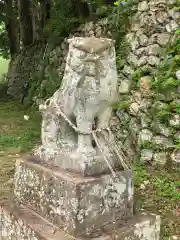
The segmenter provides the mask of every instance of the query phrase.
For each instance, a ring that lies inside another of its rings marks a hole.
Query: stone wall
[[[132,159],[136,153],[140,154],[140,158],[142,162],[147,162],[163,164],[170,160],[176,162],[180,162],[180,149],[177,148],[180,137],[180,131],[178,130],[180,125],[180,116],[177,111],[172,110],[171,106],[180,104],[180,98],[177,93],[169,92],[170,98],[153,90],[151,87],[155,80],[154,75],[155,71],[162,62],[164,58],[162,54],[169,43],[174,41],[174,33],[179,27],[180,11],[173,9],[176,5],[176,1],[172,0],[149,0],[145,1],[140,1],[137,7],[137,12],[133,17],[131,27],[125,38],[129,44],[128,49],[123,49],[128,55],[123,66],[119,71],[119,88],[120,100],[116,108],[115,114],[111,121],[112,128],[116,133],[118,140],[122,143],[123,149],[127,156]],[[68,37],[77,36],[82,36],[111,37],[110,31],[111,27],[107,18],[95,23],[90,22],[80,26],[75,32]],[[58,81],[59,86],[63,75],[68,48],[67,38],[60,45],[50,52],[49,59],[49,64],[57,70],[59,78]],[[157,117],[158,113],[170,109],[168,119],[164,120]],[[177,68],[173,77],[180,81],[179,72]],[[42,83],[42,87],[49,81],[47,77]],[[46,68],[46,75],[48,75],[48,68]],[[117,58],[119,57],[117,51]],[[23,66],[24,62],[20,65]]]
[[[22,98],[24,90],[25,89],[27,84],[31,82],[36,72],[40,71],[43,55],[45,48],[45,43],[43,42],[39,42],[35,44],[33,44],[27,48],[22,50],[19,55],[14,58],[14,60],[11,60],[7,76],[8,85],[8,89],[7,93],[11,96],[12,96],[16,99],[18,99]]]
[[[136,152],[138,153],[141,161],[153,163],[164,164],[171,160],[175,162],[180,162],[180,151],[177,147],[177,143],[180,138],[180,133],[177,126],[180,126],[180,118],[179,114],[172,111],[170,112],[169,119],[165,122],[158,118],[155,114],[164,110],[173,104],[179,104],[180,100],[179,96],[173,93],[171,97],[167,99],[163,94],[158,94],[150,88],[154,80],[154,72],[163,61],[163,50],[166,49],[167,45],[174,41],[175,32],[179,27],[180,12],[175,9],[176,1],[156,0],[158,1],[151,0],[147,1],[140,1],[137,7],[137,12],[133,17],[131,27],[125,38],[129,44],[129,48],[124,50],[129,52],[123,68],[119,69],[119,86],[120,100],[115,115],[112,119],[111,124],[112,128],[116,133],[118,139],[122,144],[123,150],[130,159],[134,158]],[[111,37],[110,28],[107,18],[95,24],[91,22],[81,26],[74,35],[77,36],[82,36]],[[135,86],[133,76],[137,71],[141,72],[141,77],[140,75]],[[67,49],[66,39],[61,45],[61,49]],[[61,69],[63,70],[65,58],[62,61]],[[177,81],[179,81],[179,71],[176,74]]]
[[[174,92],[170,90],[168,94],[159,93],[152,88],[153,84],[157,84],[160,79],[154,77],[157,69],[164,59],[163,51],[168,45],[174,41],[174,33],[179,27],[180,12],[174,10],[175,2],[163,0],[151,1],[141,1],[138,5],[138,10],[132,20],[131,29],[126,38],[130,46],[129,52],[126,63],[120,73],[120,82],[119,90],[122,102],[120,108],[115,112],[120,121],[118,134],[120,139],[128,149],[127,143],[133,138],[137,152],[140,154],[140,160],[143,162],[149,162],[153,163],[164,164],[171,160],[175,162],[180,162],[180,151],[177,147],[180,136],[178,129],[180,125],[180,115],[170,107],[174,105],[178,106],[180,99],[178,92]],[[178,71],[172,76],[178,81],[180,80]],[[158,116],[165,111],[169,114],[167,117]],[[135,72],[136,74],[136,79],[133,78]],[[169,72],[169,69],[164,70]],[[131,134],[129,138],[129,132]]]

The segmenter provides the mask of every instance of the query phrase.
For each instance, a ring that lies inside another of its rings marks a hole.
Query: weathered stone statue
[[[99,173],[106,170],[107,165],[103,166],[104,162],[98,148],[92,145],[92,129],[101,129],[107,135],[107,131],[112,111],[110,105],[116,100],[117,88],[117,81],[116,58],[113,40],[107,39],[98,39],[93,37],[91,38],[74,38],[69,40],[69,51],[64,76],[62,83],[61,88],[57,90],[51,98],[47,100],[45,104],[39,106],[43,116],[42,129],[42,145],[36,153],[47,162],[51,161],[62,168],[75,170],[86,175],[92,174],[92,170],[88,174],[88,167],[94,165],[94,173]],[[104,153],[110,156],[110,152],[101,132],[98,139]],[[101,158],[98,164],[97,157]],[[109,136],[107,136],[110,142]]]
[[[114,141],[109,129],[109,121],[111,114],[110,105],[115,99],[116,95],[117,79],[115,53],[112,40],[108,39],[86,38],[76,38],[69,41],[70,45],[66,68],[61,87],[46,103],[39,105],[43,115],[42,126],[42,146],[36,150],[35,154],[39,155],[40,159],[34,156],[24,159],[17,160],[14,185],[14,195],[16,202],[6,201],[0,204],[0,239],[5,240],[13,239],[24,240],[96,240],[159,240],[160,226],[160,216],[143,212],[134,216],[133,205],[133,185],[132,172],[124,168],[120,169],[116,158],[112,152],[111,145]],[[96,145],[91,141],[95,140]]]

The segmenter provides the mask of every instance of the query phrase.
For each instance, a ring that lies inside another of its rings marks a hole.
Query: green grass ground
[[[11,180],[7,181],[13,177],[14,169],[14,160],[22,154],[29,151],[40,138],[40,114],[33,109],[28,109],[28,110],[21,105],[16,102],[8,101],[9,100],[3,101],[0,98],[0,199],[6,197],[6,194],[9,194],[9,182],[11,184]],[[24,120],[24,115],[28,115],[30,118],[28,121]]]
[[[159,169],[136,165],[134,167],[135,191],[135,197],[136,209],[143,208],[148,211],[158,213],[162,216],[162,227],[161,240],[169,239],[169,236],[175,235],[178,237],[173,239],[180,239],[180,171],[176,168],[162,169],[164,168]],[[19,157],[24,152],[30,150],[35,143],[39,140],[40,132],[40,122],[41,118],[38,112],[34,109],[27,109],[16,102],[10,101],[4,101],[0,100],[0,199],[8,197],[11,195],[13,182],[14,168],[14,164],[15,158]],[[24,120],[24,115],[29,115],[30,119],[28,121]]]
[[[6,73],[8,68],[9,60],[3,59],[5,58],[0,57],[0,79],[2,75]]]

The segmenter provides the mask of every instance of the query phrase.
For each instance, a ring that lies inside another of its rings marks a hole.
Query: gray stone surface
[[[49,167],[32,162],[33,158],[31,161],[21,162],[17,165],[16,169],[14,194],[18,202],[25,204],[39,214],[44,217],[57,226],[61,226],[63,230],[73,235],[86,235],[98,230],[103,226],[114,221],[121,220],[126,220],[127,218],[132,216],[133,208],[133,193],[132,178],[130,174],[123,171],[116,173],[119,179],[117,183],[114,183],[111,175],[103,175],[94,178],[90,177],[84,178],[78,175],[62,171],[57,168]]]
[[[176,73],[176,76],[177,80],[180,80],[180,71],[179,69]]]
[[[153,214],[148,214],[143,212],[134,216],[132,219],[127,222],[127,226],[122,226],[118,221],[114,224],[109,225],[104,228],[106,234],[101,233],[100,237],[93,237],[93,236],[78,238],[69,235],[62,231],[54,225],[48,221],[40,217],[38,214],[22,205],[17,208],[17,205],[11,202],[1,202],[0,205],[1,232],[0,234],[1,240],[12,240],[16,239],[21,240],[75,240],[124,240],[159,240],[160,224],[160,217]]]
[[[141,106],[139,106],[141,105],[136,102],[132,102],[134,103],[131,103],[130,108],[129,106],[130,115],[137,116],[140,111]]]
[[[146,129],[144,129],[140,132],[138,141],[139,145],[143,145],[147,143],[150,143],[152,139],[153,135],[153,134],[150,130]]]
[[[42,122],[41,136],[42,146],[34,152],[44,161],[51,162],[64,169],[70,169],[76,172],[80,172],[84,175],[98,174],[108,170],[107,165],[105,164],[99,149],[92,146],[92,129],[95,122],[95,129],[104,129],[109,128],[109,122],[112,115],[112,110],[110,106],[117,98],[117,81],[116,56],[113,41],[109,39],[98,39],[93,37],[91,38],[74,38],[69,40],[69,51],[66,64],[65,73],[62,81],[61,88],[56,91],[52,97],[39,107],[43,117]],[[101,134],[98,135],[98,140],[104,154],[108,156],[111,161],[111,152],[103,137],[102,132],[106,134],[109,141],[112,141],[112,136],[108,135],[106,130],[102,130]],[[77,127],[77,131],[72,128],[67,121],[68,118]],[[62,112],[65,116],[65,119],[60,113]]]
[[[149,162],[152,160],[153,156],[153,150],[151,149],[142,149],[141,152],[140,161],[144,163]]]
[[[62,236],[64,235],[57,234],[53,234],[53,231],[58,229],[54,227],[53,226],[53,225],[44,221],[40,218],[34,213],[26,208],[18,206],[18,208],[16,203],[9,202],[0,202],[0,239],[3,240],[12,240],[16,239],[21,240],[27,239],[25,240],[56,240],[63,239]],[[67,237],[67,240],[68,240],[72,239]]]
[[[116,231],[113,239],[120,240],[157,240],[159,239],[160,229],[160,217],[154,214],[150,214],[150,215],[146,213],[142,213],[142,216],[141,214],[138,216],[135,215],[134,219],[130,220],[127,224],[128,224],[128,228],[126,225],[124,228],[120,228],[119,231]]]
[[[155,153],[153,156],[154,163],[156,163],[160,165],[165,165],[167,162],[168,158],[168,154],[167,153],[162,151],[162,152]]]
[[[176,21],[172,20],[171,22],[166,25],[166,29],[168,33],[169,32],[170,33],[174,31],[178,28],[178,23],[177,25]]]
[[[166,137],[170,137],[172,133],[171,132],[170,128],[165,124],[163,124],[156,120],[156,122],[155,120],[152,124],[152,126],[155,132],[161,134]]]
[[[147,46],[148,42],[148,37],[144,34],[143,34],[139,36],[139,44],[142,46]]]
[[[127,78],[127,80],[122,80],[122,81],[119,87],[119,93],[126,94],[129,92],[130,86],[130,82]]]
[[[170,34],[168,33],[162,33],[158,35],[157,38],[157,42],[162,46],[163,46],[167,45],[170,39]]]
[[[149,8],[148,2],[147,1],[143,1],[139,3],[138,6],[138,10],[141,11],[147,11]]]
[[[166,137],[159,135],[158,136],[154,136],[152,140],[152,141],[156,146],[157,147],[160,149],[166,149],[171,148],[173,147],[173,143],[172,140]]]
[[[146,49],[147,55],[151,55],[150,56],[152,55],[155,56],[159,55],[159,54],[161,50],[160,46],[157,44],[152,44],[154,45],[149,45]]]
[[[139,67],[144,66],[147,62],[148,57],[146,56],[142,56],[137,62],[137,66]]]
[[[171,157],[172,162],[177,164],[180,165],[180,149],[176,149],[172,152]]]
[[[160,59],[158,57],[154,56],[149,56],[147,60],[147,63],[152,66],[158,66],[160,63]]]
[[[180,103],[174,103],[172,99],[179,99],[179,96],[169,91],[168,96],[164,93],[158,94],[154,89],[154,83],[159,80],[153,77],[157,68],[162,62],[164,58],[163,52],[167,46],[175,41],[175,32],[179,25],[179,21],[180,11],[175,6],[175,0],[170,5],[170,1],[161,0],[157,1],[152,0],[146,1],[142,0],[138,2],[137,12],[132,18],[132,24],[130,29],[126,36],[127,40],[131,47],[131,50],[128,54],[125,64],[128,62],[132,69],[132,73],[126,76],[132,81],[131,91],[126,94],[124,98],[130,99],[129,104],[129,115],[133,120],[133,126],[132,123],[121,125],[121,130],[116,131],[121,137],[124,130],[126,131],[126,136],[120,138],[123,144],[129,132],[130,135],[132,131],[134,136],[132,140],[136,146],[135,151],[141,156],[140,161],[155,161],[155,163],[160,162],[165,163],[164,156],[167,150],[172,155],[172,159],[176,159],[178,155],[174,156],[173,153],[175,145],[174,138],[174,134],[179,130],[180,120],[178,114],[171,110],[171,105],[175,106],[175,105]],[[141,141],[143,129],[147,129],[151,131],[152,140]],[[168,120],[167,118],[159,115],[170,111],[170,114]],[[177,80],[180,79],[178,68],[175,73]],[[134,96],[133,88],[137,92],[139,92],[139,96]],[[124,122],[124,118],[122,116],[118,116],[120,122]],[[162,153],[152,157],[156,150]],[[180,92],[179,86],[176,92]],[[167,100],[172,102],[166,103]],[[142,147],[146,149],[141,150]],[[123,72],[124,69],[119,72]]]
[[[170,124],[170,126],[178,127],[180,124],[180,115],[178,114],[174,114],[174,116],[172,116],[169,122]]]
[[[3,240],[59,240],[72,240],[77,239],[72,236],[60,230],[60,228],[54,225],[45,219],[41,217],[35,212],[29,209],[23,205],[19,206],[13,202],[6,201],[4,202],[0,202],[0,214],[1,224],[0,239]],[[96,238],[90,238],[93,240],[110,240],[110,236],[106,235],[101,236]],[[87,238],[79,238],[76,240],[87,240]]]

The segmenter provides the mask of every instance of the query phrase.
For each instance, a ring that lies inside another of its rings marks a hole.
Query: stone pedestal
[[[117,173],[120,182],[113,183],[111,175],[107,174],[99,177],[82,177],[79,175],[64,171],[55,167],[49,167],[44,164],[35,163],[35,159],[33,158],[25,162],[21,161],[17,166],[15,178],[15,189],[14,191],[16,199],[22,204],[27,206],[54,224],[61,227],[64,231],[75,236],[89,235],[92,233],[96,233],[104,226],[117,220],[125,220],[133,215],[133,195],[132,176],[123,171]]]
[[[117,220],[116,224],[112,224],[104,227],[103,232],[99,237],[85,237],[77,238],[62,231],[56,226],[46,220],[30,209],[22,205],[17,205],[7,201],[0,203],[0,239],[3,240],[67,240],[155,240],[159,239],[160,224],[160,220],[159,216],[151,214],[140,213],[129,220],[125,226],[121,225]]]
[[[87,239],[108,240],[113,239],[124,240],[129,239],[136,240],[158,240],[160,229],[160,217],[153,214],[140,213],[133,216],[133,187],[131,174],[124,171],[116,172],[119,179],[117,183],[113,181],[111,174],[105,174],[98,177],[86,177],[59,169],[58,167],[53,167],[43,163],[39,163],[38,159],[30,156],[29,158],[17,160],[16,165],[14,195],[15,202],[4,201],[0,203],[0,220],[1,240],[13,239],[24,240],[22,239],[35,240],[54,240]]]

